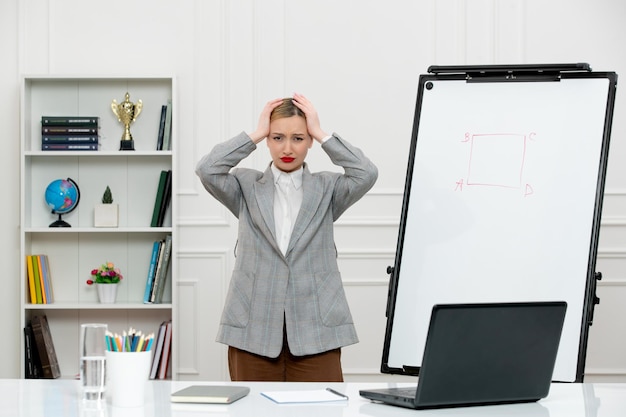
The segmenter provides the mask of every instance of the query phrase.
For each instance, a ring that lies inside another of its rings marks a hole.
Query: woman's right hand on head
[[[276,98],[267,102],[262,111],[260,115],[257,127],[255,131],[249,135],[255,144],[260,142],[264,139],[269,135],[270,125],[270,116],[273,110],[277,107],[283,102],[283,98]]]

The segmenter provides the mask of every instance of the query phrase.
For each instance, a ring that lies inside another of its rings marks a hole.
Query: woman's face
[[[308,149],[312,147],[313,141],[308,132],[305,118],[298,116],[291,116],[291,117],[275,119],[270,124],[270,132],[267,138],[267,142],[274,165],[283,172],[291,172],[301,168],[308,152]]]

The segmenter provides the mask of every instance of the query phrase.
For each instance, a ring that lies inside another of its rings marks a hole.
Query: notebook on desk
[[[216,404],[230,404],[246,396],[250,392],[250,388],[245,386],[223,385],[192,385],[172,393],[170,398],[173,403],[193,403]]]
[[[418,379],[417,387],[361,390],[360,395],[371,400],[388,404],[417,409],[527,402],[536,401],[548,395],[567,307],[565,301],[549,302],[456,304],[437,305],[433,307]]]

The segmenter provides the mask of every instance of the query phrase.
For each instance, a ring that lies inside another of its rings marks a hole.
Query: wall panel
[[[189,249],[179,251],[178,305],[180,322],[186,324],[184,328],[179,329],[181,340],[179,358],[179,366],[181,379],[197,380],[223,380],[229,378],[225,372],[227,365],[223,347],[214,342],[226,292],[227,282],[226,277],[230,268],[226,251],[209,251],[200,249],[196,250]]]

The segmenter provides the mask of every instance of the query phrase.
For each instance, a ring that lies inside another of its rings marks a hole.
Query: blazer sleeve
[[[334,164],[340,166],[344,169],[344,174],[339,176],[334,184],[333,195],[333,220],[337,220],[344,211],[360,199],[372,188],[376,181],[378,176],[378,168],[364,154],[360,149],[352,145],[335,133],[333,133],[332,137],[323,143],[322,148],[328,155]]]
[[[244,131],[233,138],[217,145],[197,163],[195,171],[206,190],[219,201],[223,204],[238,218],[242,194],[241,188],[239,182],[235,176],[231,173],[231,169],[256,149],[256,145]]]

